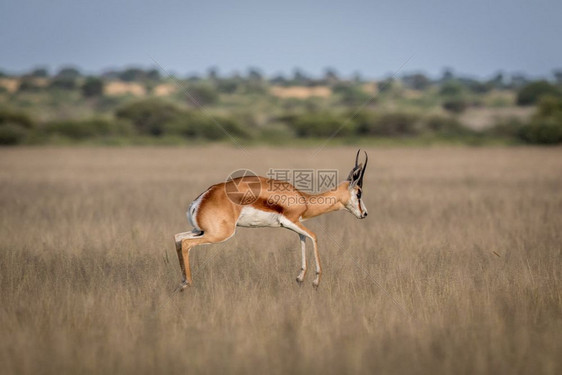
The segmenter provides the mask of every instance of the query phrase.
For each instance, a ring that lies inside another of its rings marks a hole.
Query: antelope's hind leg
[[[192,283],[191,271],[189,261],[189,253],[192,248],[198,245],[219,243],[227,240],[235,234],[235,226],[227,223],[229,222],[221,222],[213,227],[209,226],[209,230],[205,230],[201,232],[187,232],[176,234],[175,239],[176,249],[183,278],[179,288],[181,292]]]
[[[192,244],[193,240],[198,240],[202,238],[204,234],[203,232],[193,231],[189,232],[185,232],[179,233],[174,236],[176,250],[182,274],[182,281],[179,287],[179,291],[183,291],[186,287],[191,285],[192,281],[190,266],[189,261],[189,253],[191,249],[196,244]]]

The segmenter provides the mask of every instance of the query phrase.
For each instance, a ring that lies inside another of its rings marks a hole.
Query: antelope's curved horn
[[[360,149],[357,151],[355,163],[355,167],[359,166],[358,165],[358,159],[360,151]]]
[[[367,165],[368,161],[368,156],[366,152],[367,151],[364,151],[366,159],[364,164],[362,167],[361,174],[358,181],[358,186],[361,187],[362,187],[363,183],[363,179]]]

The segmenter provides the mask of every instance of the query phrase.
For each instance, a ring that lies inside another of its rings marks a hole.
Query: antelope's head
[[[356,156],[354,168],[351,171],[347,179],[349,183],[348,188],[349,198],[345,204],[345,208],[355,216],[360,219],[367,217],[367,210],[362,200],[363,179],[368,160],[367,154],[365,151],[365,163],[358,164],[360,151],[359,149]]]

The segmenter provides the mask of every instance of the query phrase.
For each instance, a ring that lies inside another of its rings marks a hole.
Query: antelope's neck
[[[328,191],[318,194],[309,194],[305,195],[307,207],[307,209],[302,216],[303,219],[306,219],[314,217],[330,212],[340,210],[345,208],[342,197],[342,190],[339,185],[338,188],[332,191]]]

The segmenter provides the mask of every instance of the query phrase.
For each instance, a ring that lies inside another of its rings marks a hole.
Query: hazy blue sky
[[[218,66],[220,73],[245,72],[249,66],[257,66],[270,75],[279,72],[291,73],[296,66],[309,73],[320,74],[329,65],[345,76],[359,70],[366,77],[380,77],[396,71],[411,57],[403,71],[424,71],[433,75],[439,74],[445,66],[453,68],[455,72],[486,77],[501,69],[507,72],[525,72],[531,75],[550,75],[554,68],[562,68],[562,1],[489,0],[485,1],[280,1],[158,1],[0,0],[0,68],[13,72],[21,72],[40,65],[47,66],[53,71],[65,64],[73,64],[90,71],[133,65],[148,67],[154,64],[151,57],[167,69],[181,74],[206,71],[209,66]]]

